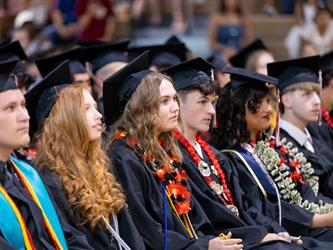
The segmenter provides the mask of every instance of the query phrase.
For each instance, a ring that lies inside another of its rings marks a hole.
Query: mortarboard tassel
[[[276,106],[276,119],[275,136],[275,143],[277,147],[280,145],[280,92],[278,88],[276,88],[276,99],[277,97]]]
[[[319,93],[320,97],[320,107],[321,105],[320,110],[322,111],[323,105],[322,98],[322,72],[323,71],[319,70],[319,76],[318,78],[320,86],[320,95]],[[322,124],[322,112],[321,112],[320,111],[318,118],[318,125],[321,126]]]

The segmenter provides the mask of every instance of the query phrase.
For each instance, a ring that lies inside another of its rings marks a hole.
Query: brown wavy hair
[[[160,134],[157,128],[160,124],[160,120],[158,116],[160,101],[160,94],[159,87],[163,79],[165,79],[172,82],[171,78],[160,73],[149,73],[142,81],[125,106],[123,114],[115,126],[116,129],[124,130],[128,132],[128,135],[136,140],[140,146],[144,149],[148,159],[153,159],[159,162],[168,164],[168,160],[170,156],[174,156],[181,161],[182,157],[181,153],[172,134],[172,131],[164,132]],[[111,135],[111,144],[114,139],[114,135]]]
[[[82,224],[89,224],[93,229],[102,220],[102,216],[108,216],[113,213],[118,213],[125,205],[125,198],[120,185],[116,181],[115,177],[108,171],[109,162],[106,154],[102,147],[102,139],[90,140],[89,133],[86,123],[85,115],[83,91],[87,88],[81,84],[75,84],[64,88],[60,93],[55,104],[52,108],[49,115],[46,119],[42,130],[39,136],[41,140],[41,148],[36,161],[39,166],[45,166],[55,173],[59,176],[64,190],[68,200],[73,209],[78,209],[83,217]]]

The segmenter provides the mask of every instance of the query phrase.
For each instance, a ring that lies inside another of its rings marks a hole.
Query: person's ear
[[[290,95],[290,93],[282,95],[281,100],[281,101],[285,108],[289,108],[292,107],[292,103]]]

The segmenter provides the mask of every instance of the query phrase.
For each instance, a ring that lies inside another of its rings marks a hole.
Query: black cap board
[[[247,46],[243,48],[235,55],[230,58],[229,61],[232,65],[232,66],[240,68],[245,68],[246,66],[247,61],[250,55],[254,52],[258,50],[266,50],[268,51],[267,47],[266,47],[261,39],[257,39]]]
[[[42,76],[44,77],[47,75],[58,66],[64,62],[66,60],[68,60],[71,75],[82,73],[86,73],[85,65],[86,59],[83,51],[81,47],[77,47],[62,53],[55,55],[49,57],[36,59],[36,61],[35,62]]]
[[[93,73],[95,73],[104,66],[110,63],[118,61],[123,62],[127,62],[128,60],[126,53],[130,40],[125,40],[111,43],[96,45],[92,45],[83,47],[83,49],[87,58],[87,59],[91,64]]]
[[[202,84],[212,81],[211,75],[214,65],[199,57],[188,61],[178,64],[167,69],[162,72],[163,73],[170,76],[173,81],[176,92],[177,91]]]
[[[169,67],[177,64],[186,60],[186,50],[185,45],[181,43],[182,44],[165,44],[161,45],[147,46],[135,47],[129,48],[128,52],[129,60],[131,60],[147,50],[149,50],[150,59],[149,60],[149,64],[157,66],[160,70],[162,70]]]
[[[320,56],[313,56],[307,57],[297,59],[282,61],[267,64],[268,75],[278,78],[279,82],[278,87],[281,91],[288,86],[299,83],[308,82],[315,83],[319,83],[318,75],[319,73],[319,62]]]
[[[67,85],[72,83],[68,60],[67,60],[57,67],[38,83],[29,91],[25,95],[27,108],[29,112],[30,116],[30,135],[33,136],[42,126],[45,119],[48,115],[56,101],[58,95],[63,87]]]
[[[278,79],[276,78],[261,74],[260,74],[256,72],[241,68],[231,67],[226,66],[223,70],[224,73],[226,73],[230,74],[230,85],[231,89],[235,90],[240,87],[243,86],[247,85],[254,86],[257,84],[262,85],[266,85],[264,84],[269,83],[274,85],[278,85]]]
[[[103,84],[103,95],[104,113],[106,121],[106,125],[109,126],[119,119],[122,114],[125,107],[128,101],[138,86],[141,82],[151,71],[147,70],[149,66],[149,53],[150,52],[146,51],[115,73],[105,80]]]

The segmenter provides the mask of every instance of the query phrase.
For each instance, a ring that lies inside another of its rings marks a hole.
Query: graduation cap
[[[278,78],[279,82],[278,87],[281,91],[286,87],[294,84],[306,82],[317,83],[319,84],[318,73],[319,75],[319,62],[320,56],[312,56],[308,57],[290,60],[282,61],[267,64],[268,75]]]
[[[17,64],[18,60],[14,59],[8,59],[10,60],[2,61],[0,63],[0,93],[4,92],[8,90],[16,89],[18,88],[17,86],[13,72],[14,69],[16,64]]]
[[[129,60],[131,60],[147,50],[149,50],[150,59],[149,64],[157,66],[158,68],[163,70],[164,69],[182,62],[186,60],[186,49],[185,44],[181,43],[179,44],[165,44],[161,45],[147,46],[135,47],[129,48],[128,52]]]
[[[103,95],[104,113],[106,121],[106,125],[109,126],[117,120],[118,120],[122,113],[129,99],[141,82],[151,71],[147,70],[149,66],[149,53],[150,52],[146,51],[136,58],[121,69],[112,75],[103,82]]]
[[[26,70],[25,66],[21,60],[25,60],[28,59],[27,55],[18,41],[15,41],[4,45],[0,47],[0,61],[11,59],[14,60],[18,60],[18,61],[14,69],[13,73],[17,75],[26,72]]]
[[[207,61],[214,65],[216,71],[222,71],[223,69],[226,65],[220,56],[213,55],[208,58],[207,57]]]
[[[245,68],[246,66],[247,61],[250,55],[254,52],[258,50],[264,50],[268,51],[267,47],[264,44],[261,39],[257,39],[247,46],[243,48],[235,55],[229,59],[229,61],[232,65],[232,66],[240,68]]]
[[[125,53],[131,40],[127,39],[122,41],[111,43],[96,45],[92,45],[83,47],[83,49],[87,58],[87,59],[91,64],[93,73],[94,73],[104,66],[110,63],[118,61],[122,62],[126,62],[129,60],[128,59]]]
[[[333,72],[333,50],[321,56],[320,57],[320,70],[321,70],[323,75],[325,75]]]
[[[44,77],[47,75],[54,69],[61,64],[66,60],[69,60],[69,64],[70,70],[71,75],[82,73],[86,73],[85,65],[85,61],[86,61],[84,53],[81,47],[77,47],[75,48],[67,51],[60,54],[54,55],[49,57],[37,59],[36,60],[35,62],[42,76]]]
[[[58,95],[63,88],[68,85],[72,83],[69,65],[69,61],[67,60],[57,67],[38,83],[29,91],[25,95],[27,108],[31,117],[30,122],[30,135],[33,136],[42,126],[45,119],[48,115],[56,101]]]
[[[170,36],[167,40],[166,40],[164,44],[166,45],[169,44],[183,44],[185,48],[186,52],[190,52],[190,48],[189,50],[188,48],[184,42],[177,36],[175,35]]]
[[[198,57],[189,61],[178,64],[167,69],[162,72],[168,75],[172,78],[174,85],[176,91],[203,84],[207,82],[212,81],[211,75],[214,68],[214,66],[202,58]]]
[[[242,86],[248,85],[249,86],[261,85],[266,86],[266,82],[274,85],[278,85],[278,79],[273,77],[261,74],[256,72],[241,68],[231,67],[226,66],[223,70],[224,73],[226,73],[230,74],[230,88],[234,90]]]
[[[25,60],[28,58],[25,52],[22,47],[18,41],[15,41],[8,44],[6,44],[0,47],[0,60],[8,59]]]

